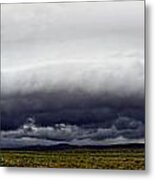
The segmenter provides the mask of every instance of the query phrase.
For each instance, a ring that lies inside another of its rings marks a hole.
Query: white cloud
[[[79,4],[75,3],[63,4],[30,4],[2,5],[2,73],[2,94],[18,93],[22,94],[32,92],[62,90],[66,89],[70,91],[77,89],[83,90],[87,92],[96,93],[102,92],[122,95],[139,94],[143,95],[144,83],[144,26],[143,22],[144,18],[144,3],[142,2],[121,2],[85,3]]]

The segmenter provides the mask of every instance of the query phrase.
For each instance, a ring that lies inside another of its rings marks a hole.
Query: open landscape
[[[112,148],[110,147],[97,148],[83,147],[84,148],[69,147],[64,150],[62,146],[52,148],[49,150],[45,149],[41,151],[37,150],[41,147],[32,147],[30,151],[19,149],[21,150],[2,150],[0,157],[1,166],[16,167],[37,167],[60,168],[84,168],[105,169],[119,169],[144,170],[145,168],[144,163],[145,165],[144,158],[144,147],[140,146],[141,147],[137,147],[117,146]]]
[[[66,168],[141,170],[145,170],[145,54],[144,46],[145,14],[144,1],[134,1],[112,1],[108,2],[100,1],[87,2],[31,3],[5,3],[1,5],[1,38],[1,81],[0,104],[0,147],[1,151],[0,156],[0,165],[4,167]]]

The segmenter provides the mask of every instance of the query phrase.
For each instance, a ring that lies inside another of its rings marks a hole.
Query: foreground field
[[[144,165],[144,149],[140,148],[136,149],[105,149],[99,150],[85,149],[69,150],[49,151],[45,152],[41,151],[7,151],[2,150],[0,156],[0,165],[2,166],[17,167],[38,167],[61,168],[84,168],[107,169],[125,169],[138,170],[138,169],[142,170],[145,168]]]

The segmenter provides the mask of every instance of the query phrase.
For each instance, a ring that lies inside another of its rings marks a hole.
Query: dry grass
[[[0,162],[1,166],[18,167],[37,167],[60,168],[83,168],[106,169],[119,169],[144,170],[145,168],[144,153],[144,149],[140,148],[138,149],[113,149],[97,150],[81,149],[76,150],[56,151],[43,152],[41,151],[1,151],[0,158]]]

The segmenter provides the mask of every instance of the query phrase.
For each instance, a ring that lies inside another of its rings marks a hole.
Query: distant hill
[[[96,145],[98,146],[91,145],[87,145],[81,146],[77,145],[61,144],[57,144],[59,145],[45,146],[36,145],[34,146],[28,146],[17,148],[1,148],[1,150],[13,150],[30,151],[50,151],[61,150],[65,150],[86,149],[99,150],[108,149],[119,148],[117,149],[122,148],[145,148],[145,144],[130,144],[108,145]]]

